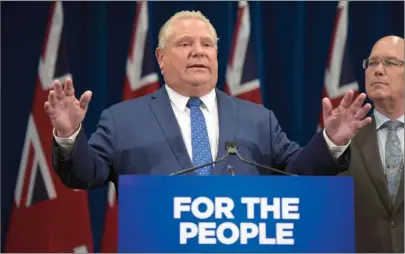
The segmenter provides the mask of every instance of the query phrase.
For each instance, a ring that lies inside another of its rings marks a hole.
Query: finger
[[[367,104],[363,106],[360,110],[358,110],[355,116],[355,118],[359,120],[364,118],[371,108],[371,104],[367,103]]]
[[[366,117],[366,118],[360,121],[355,122],[355,126],[356,130],[358,130],[368,125],[372,122],[372,118],[370,117]]]
[[[53,114],[54,111],[52,106],[51,106],[50,102],[46,101],[44,104],[44,108],[47,113],[47,114],[51,115],[49,114]]]
[[[344,96],[341,101],[340,103],[340,107],[341,106],[345,108],[349,108],[350,104],[351,105],[353,97],[353,91],[351,90],[349,90]]]
[[[84,92],[80,98],[80,106],[83,110],[87,110],[88,106],[89,103],[91,99],[92,93],[91,91],[87,91],[85,92]]]
[[[56,93],[57,100],[58,99],[63,99],[65,96],[65,94],[62,88],[62,85],[59,80],[56,80],[54,83],[54,90]]]
[[[74,96],[74,91],[73,82],[71,78],[67,78],[65,84],[65,89],[64,87],[65,95],[68,96]]]
[[[323,111],[322,109],[323,115],[324,122],[327,118],[329,118],[332,113],[332,104],[330,100],[331,99],[325,98],[322,101],[322,105]]]
[[[53,90],[51,90],[48,95],[48,101],[52,107],[56,105],[57,101],[57,99],[56,92]]]
[[[355,100],[350,107],[351,112],[355,113],[354,114],[359,111],[359,107],[360,109],[365,100],[366,96],[364,93],[361,93]]]

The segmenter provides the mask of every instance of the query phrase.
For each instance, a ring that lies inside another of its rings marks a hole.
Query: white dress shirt
[[[180,127],[183,139],[190,158],[192,159],[191,120],[190,115],[190,108],[187,107],[187,104],[190,97],[183,96],[172,89],[166,85],[166,88],[175,116]],[[200,98],[202,102],[200,109],[202,110],[206,123],[209,140],[213,162],[216,159],[217,155],[219,139],[219,128],[218,111],[217,104],[215,88],[207,94]]]
[[[388,130],[385,128],[381,128],[384,123],[390,120],[389,118],[376,110],[374,110],[374,115],[376,124],[377,138],[379,151],[381,160],[382,160],[382,164],[385,168],[385,145],[387,138]],[[402,152],[404,153],[404,127],[401,127],[397,129],[396,133],[399,138],[400,139]],[[397,119],[397,120],[403,123],[404,123],[404,114]]]
[[[190,97],[183,96],[166,85],[165,87],[167,91],[171,104],[173,110],[181,131],[184,142],[190,158],[192,159],[191,125],[190,116],[190,110],[187,106],[187,103]],[[202,101],[201,108],[206,121],[207,128],[213,161],[217,156],[219,137],[219,126],[218,111],[215,88],[206,95],[200,98]],[[62,152],[65,154],[70,153],[76,138],[81,129],[81,125],[78,130],[68,138],[60,138],[55,135],[55,129],[53,132],[56,142],[62,147]],[[325,129],[323,131],[323,135],[332,155],[336,160],[346,149],[349,146],[350,142],[346,145],[342,146],[337,146],[327,137]]]

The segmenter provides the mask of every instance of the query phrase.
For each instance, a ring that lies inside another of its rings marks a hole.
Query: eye
[[[186,42],[183,42],[179,45],[182,47],[186,47],[190,46],[190,43]]]
[[[386,60],[385,63],[387,66],[397,66],[398,64],[396,61],[392,60]]]
[[[372,61],[369,61],[368,65],[372,67],[376,67],[378,65],[378,61],[374,60],[370,60]]]

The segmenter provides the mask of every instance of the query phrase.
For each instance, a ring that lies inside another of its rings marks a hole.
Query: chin
[[[374,101],[375,100],[381,100],[388,99],[390,96],[390,94],[380,90],[375,90],[370,93],[369,94],[369,98]]]
[[[205,85],[210,82],[208,81],[210,80],[203,79],[205,80],[196,79],[192,79],[191,81],[190,79],[188,83],[192,85],[194,87],[200,87]]]

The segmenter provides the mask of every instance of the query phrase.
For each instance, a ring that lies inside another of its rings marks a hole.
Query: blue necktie
[[[191,127],[192,153],[193,161],[193,165],[196,166],[208,163],[212,161],[211,149],[210,146],[205,119],[203,113],[200,108],[202,101],[198,98],[193,97],[188,100],[188,105],[190,109]],[[212,173],[213,167],[211,164],[210,166],[204,167],[197,170],[197,175],[209,175]]]
[[[401,148],[401,144],[396,132],[399,127],[403,126],[402,122],[392,120],[384,123],[383,127],[389,130],[388,131],[387,138],[385,146],[385,172],[388,184],[388,188],[393,202],[395,202],[402,173],[404,169],[404,162],[403,153]]]

